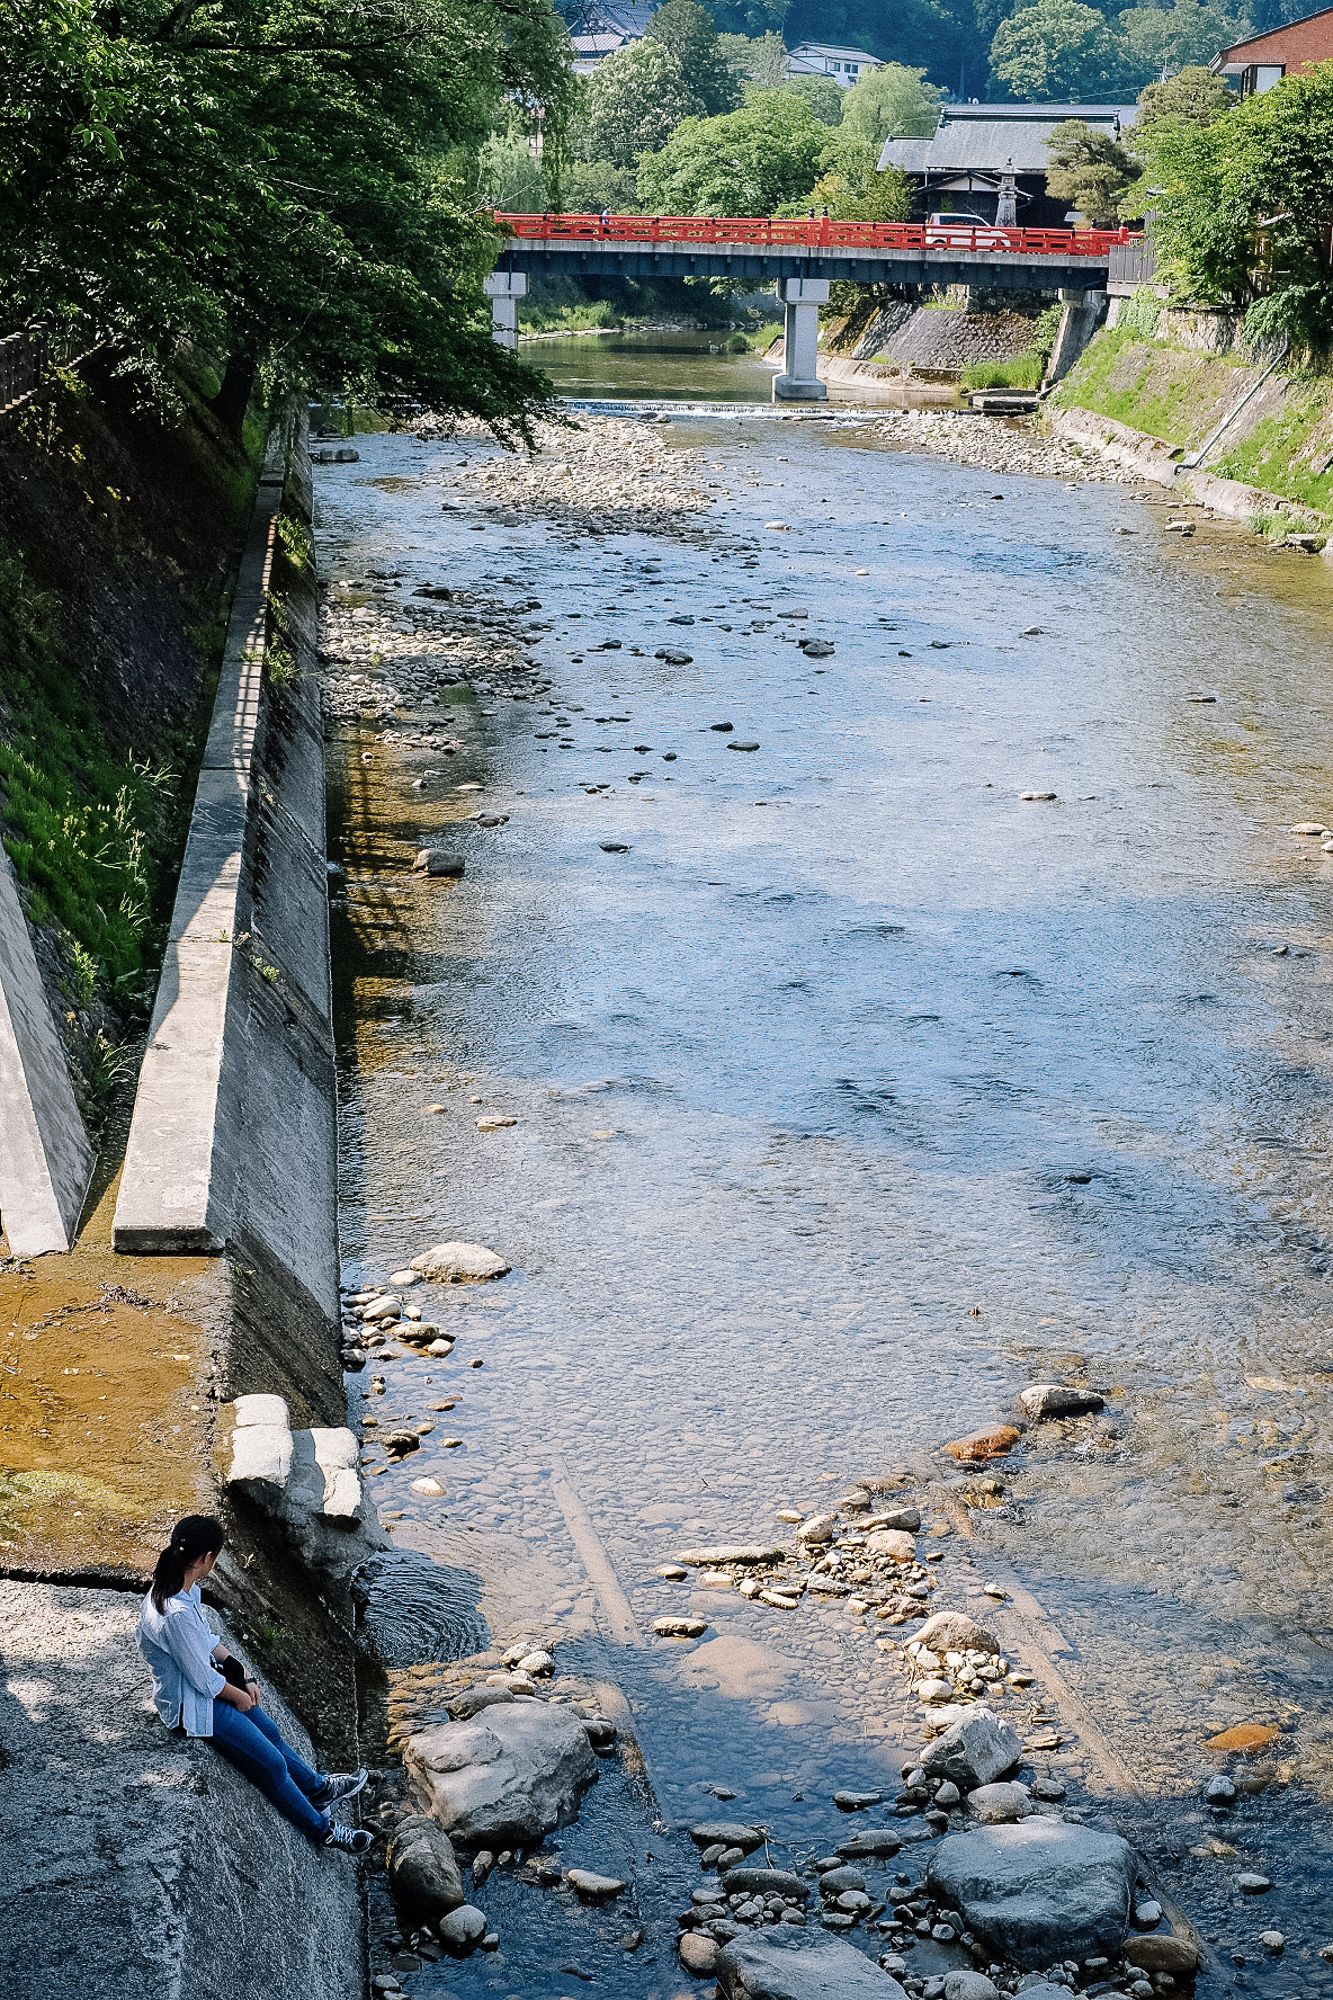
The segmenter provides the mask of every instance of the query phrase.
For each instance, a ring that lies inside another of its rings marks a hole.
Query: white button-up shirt
[[[212,1737],[213,1700],[226,1684],[225,1676],[218,1670],[211,1655],[217,1640],[204,1615],[198,1583],[168,1599],[163,1613],[157,1610],[150,1591],[143,1600],[137,1633],[138,1645],[153,1674],[155,1707],[168,1728],[182,1726],[189,1737]]]

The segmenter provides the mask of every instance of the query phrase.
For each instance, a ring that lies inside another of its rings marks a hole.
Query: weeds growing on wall
[[[100,990],[123,999],[136,999],[142,972],[155,958],[163,864],[176,843],[180,808],[178,775],[171,765],[115,750],[63,653],[55,622],[55,602],[34,587],[19,556],[0,549],[0,808],[4,846],[14,865],[33,924],[63,926],[75,1005],[88,1006]]]

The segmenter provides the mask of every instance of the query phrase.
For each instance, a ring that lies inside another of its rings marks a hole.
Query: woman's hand
[[[226,1683],[215,1698],[229,1703],[237,1708],[239,1712],[245,1713],[257,1705],[257,1698],[249,1693],[248,1689],[241,1689],[230,1683]]]

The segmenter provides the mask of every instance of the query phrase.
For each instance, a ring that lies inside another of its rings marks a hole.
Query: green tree
[[[831,77],[808,74],[787,78],[781,86],[803,98],[819,121],[826,126],[837,126],[842,120],[844,91]]]
[[[642,154],[658,152],[683,118],[700,115],[700,103],[685,78],[679,59],[661,41],[645,37],[604,57],[587,80],[571,137],[571,151],[587,161],[606,160],[622,168],[632,167]]]
[[[728,41],[737,38],[756,39],[781,38],[789,0],[711,0],[710,13]]]
[[[661,151],[641,159],[638,176],[639,203],[647,211],[663,213],[767,216],[811,187],[827,133],[800,95],[781,89],[757,93],[739,110],[713,119],[686,119],[676,129]]]
[[[1147,135],[1165,123],[1209,124],[1230,109],[1238,100],[1221,79],[1204,66],[1189,65],[1167,80],[1151,83],[1138,94],[1139,113],[1130,136],[1136,150],[1141,151]]]
[[[991,61],[994,74],[1016,99],[1055,102],[1113,102],[1124,88],[1130,58],[1123,38],[1110,28],[1101,12],[1076,0],[1036,0],[1036,4],[1024,7],[998,26],[991,45]]]
[[[403,394],[510,425],[546,397],[542,377],[492,341],[480,281],[495,256],[495,232],[473,209],[478,156],[507,96],[546,112],[552,155],[558,158],[569,85],[559,34],[544,0],[35,0],[31,0],[0,15],[0,289],[14,318],[82,319],[158,372],[185,336],[228,361],[219,414],[238,426],[256,367],[287,383],[349,388],[367,399]]]
[[[768,32],[755,37],[738,33],[719,34],[719,47],[731,70],[738,97],[744,97],[749,87],[774,88],[786,83],[788,52],[781,35],[775,32]]]
[[[1236,43],[1248,30],[1248,23],[1199,0],[1176,0],[1168,7],[1146,2],[1120,11],[1117,23],[1129,54],[1129,70],[1141,84],[1186,66],[1206,65],[1218,50]]]
[[[1288,76],[1270,90],[1248,98],[1209,124],[1164,119],[1145,134],[1146,173],[1154,188],[1154,230],[1160,268],[1173,287],[1189,298],[1247,306],[1246,331],[1255,338],[1285,334],[1293,343],[1323,353],[1333,344],[1333,271],[1328,260],[1333,203],[1333,61]]]
[[[1050,166],[1047,178],[1048,191],[1055,199],[1066,201],[1096,226],[1115,226],[1128,188],[1144,172],[1141,163],[1107,131],[1089,126],[1083,119],[1070,119],[1055,125],[1046,144]]]
[[[696,0],[666,0],[650,16],[645,37],[663,45],[676,59],[695,102],[696,115],[708,117],[724,113],[734,108],[740,99],[733,72],[719,44],[718,34],[710,13]]]
[[[843,93],[842,127],[879,151],[890,137],[930,137],[937,130],[942,90],[926,81],[926,71],[894,62],[868,72]]]

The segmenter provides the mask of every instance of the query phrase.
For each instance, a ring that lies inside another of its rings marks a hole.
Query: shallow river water
[[[360,898],[334,929],[342,1036],[344,1278],[382,1279],[432,1242],[460,1238],[500,1249],[515,1269],[501,1284],[433,1293],[429,1313],[459,1335],[451,1361],[390,1360],[382,1411],[416,1419],[435,1397],[457,1400],[418,1454],[374,1484],[396,1540],[465,1571],[495,1641],[550,1635],[561,1663],[624,1688],[652,1794],[607,1768],[561,1857],[634,1877],[633,1905],[583,1912],[493,1876],[483,1895],[501,1950],[403,1977],[422,1994],[671,1996],[699,1990],[673,1958],[674,1916],[700,1878],[678,1829],[718,1809],[773,1828],[773,1855],[822,1853],[848,1826],[830,1800],[839,1785],[894,1792],[921,1726],[874,1634],[834,1602],[787,1612],[655,1574],[684,1545],[772,1537],[777,1509],[815,1510],[865,1472],[914,1470],[940,1578],[935,1602],[980,1611],[985,1581],[1010,1589],[1009,1651],[1039,1631],[1075,1707],[1063,1707],[1035,1652],[1029,1738],[1055,1719],[1059,1746],[1028,1761],[1125,1826],[1213,1951],[1199,1992],[1333,1993],[1330,1910],[1329,1392],[1333,1389],[1331,857],[1287,829],[1330,810],[1332,569],[1216,523],[1168,536],[1163,495],[987,473],[884,447],[855,426],[756,420],[673,429],[722,492],[700,535],[558,544],[551,521],[502,528],[440,505],[453,467],[490,447],[364,438],[360,464],[317,474],[321,573],[401,575],[541,601],[549,700],[520,702],[446,689],[440,708],[469,745],[448,766],[354,728],[331,742],[332,844]],[[1034,1428],[983,1495],[938,1446],[1015,1412],[1027,1382],[1091,1382],[1108,1408],[1083,1426]],[[414,882],[389,851],[444,828],[468,865],[460,884]],[[1254,1757],[1228,1760],[1205,1740],[1243,1722],[1277,1732]],[[652,1619],[689,1608],[710,1621],[696,1644],[654,1641]],[[1229,1815],[1208,1812],[1201,1788],[1221,1768],[1243,1785]],[[1238,1893],[1243,1868],[1273,1879],[1266,1897]],[[428,1471],[448,1489],[434,1501],[409,1488]],[[835,644],[812,662],[795,631]],[[486,1110],[518,1123],[479,1134]]]

